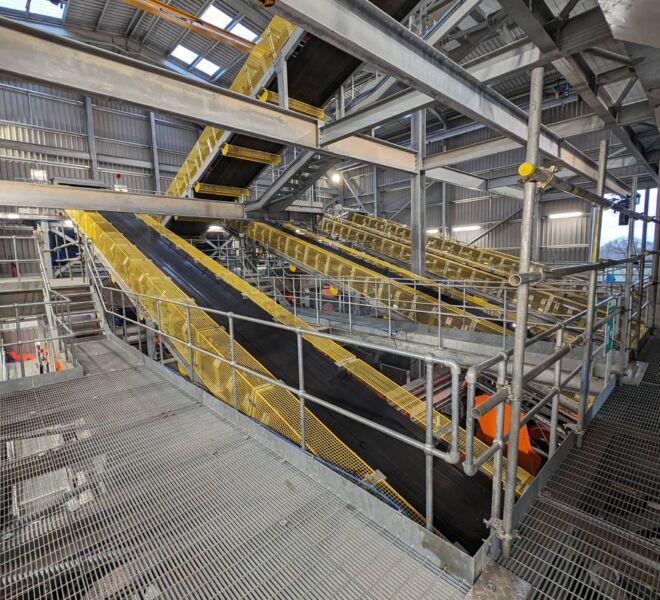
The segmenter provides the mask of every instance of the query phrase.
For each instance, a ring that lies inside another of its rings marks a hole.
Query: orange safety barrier
[[[536,475],[541,465],[542,459],[532,448],[530,434],[527,426],[520,427],[518,450],[518,465],[533,475]],[[497,409],[493,408],[479,419],[479,430],[477,433],[477,437],[487,444],[491,444],[496,435],[496,415]],[[510,408],[508,404],[505,404],[504,411],[504,434],[508,433],[510,420]],[[475,397],[475,407],[486,401],[491,396],[487,394],[483,394]],[[521,413],[519,418],[522,419],[525,415]]]

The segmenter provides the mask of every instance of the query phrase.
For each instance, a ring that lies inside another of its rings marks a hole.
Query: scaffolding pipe
[[[554,279],[573,274],[586,272],[597,271],[620,265],[639,262],[643,260],[644,256],[655,253],[654,252],[645,252],[628,258],[600,260],[594,263],[585,263],[566,267],[562,267],[524,273],[520,273],[514,274],[509,277],[509,284],[517,288],[522,283],[531,283],[543,281],[547,279]]]
[[[660,263],[660,227],[655,226],[654,234],[653,259],[650,286],[651,284],[650,305],[650,319],[646,325],[655,329],[656,308],[657,298],[658,274]],[[660,215],[660,196],[659,194],[656,203],[656,215]]]
[[[644,294],[645,255],[648,227],[648,221],[644,220],[642,227],[642,236],[640,253],[642,257],[639,263],[638,299],[637,300],[638,304],[637,317],[635,332],[635,352],[639,353],[641,337],[641,331],[642,313]],[[646,187],[645,193],[644,212],[648,214],[650,191]]]
[[[584,421],[589,397],[592,366],[593,332],[596,309],[596,293],[598,271],[593,269],[590,273],[588,290],[586,323],[585,328],[581,380],[581,388],[577,414],[576,433],[576,447],[581,448],[583,443],[584,427]],[[599,261],[603,208],[602,204],[597,204],[592,210],[592,230],[590,259],[593,264]],[[607,173],[607,161],[609,145],[607,138],[601,140],[599,151],[597,194],[600,198],[604,195]]]
[[[508,456],[503,510],[502,537],[502,551],[505,558],[509,558],[513,536],[513,511],[516,498],[516,479],[518,463],[518,453],[520,422],[519,418],[523,388],[525,350],[527,338],[528,316],[529,284],[523,283],[518,287],[517,298],[516,329],[514,343],[512,384],[509,399],[510,409],[509,448],[515,449]],[[539,159],[539,146],[543,97],[544,75],[544,67],[536,67],[531,74],[529,114],[527,138],[526,161],[535,165]],[[533,220],[537,195],[537,186],[532,180],[524,183],[524,193],[519,264],[521,272],[528,272],[531,264]]]
[[[619,369],[619,375],[623,376],[627,367],[629,358],[630,328],[630,320],[632,309],[632,293],[626,293],[623,306],[622,315],[620,360]],[[630,219],[628,223],[628,237],[626,255],[629,259],[634,253],[634,220]],[[627,263],[625,273],[624,289],[629,292],[632,288],[632,263]],[[635,174],[631,183],[631,198],[635,198],[637,192],[638,178]]]
[[[602,208],[611,209],[633,218],[649,222],[660,223],[658,218],[649,216],[643,213],[639,213],[627,208],[620,203],[604,197],[604,188],[602,193],[594,193],[572,184],[557,176],[553,170],[544,168],[531,161],[526,161],[519,166],[518,171],[524,182],[533,182],[543,188],[549,186],[594,204]]]

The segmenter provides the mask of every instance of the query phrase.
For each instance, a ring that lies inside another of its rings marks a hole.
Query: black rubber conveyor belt
[[[134,215],[117,213],[103,213],[106,218],[199,305],[271,321],[273,317],[202,267]],[[344,442],[371,466],[385,474],[389,483],[423,514],[425,503],[424,453],[374,430],[308,402],[309,408]],[[490,514],[490,480],[480,473],[469,479],[460,469],[436,459],[434,471],[434,517],[436,527],[452,541],[457,541],[470,552],[476,551],[487,533],[482,521]],[[424,440],[424,434],[417,426],[365,386],[343,371],[306,341],[304,347],[305,387],[310,393],[400,432]],[[277,377],[293,387],[297,386],[297,350],[295,334],[246,322],[235,321],[236,340]],[[219,324],[227,327],[226,319],[211,314]]]

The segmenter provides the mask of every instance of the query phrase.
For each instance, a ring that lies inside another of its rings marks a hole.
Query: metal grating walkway
[[[582,450],[573,449],[554,475],[519,527],[520,539],[515,543],[510,559],[503,565],[535,586],[534,598],[644,600],[660,599],[660,386],[647,382],[637,386],[618,386],[588,429]],[[646,354],[656,361],[660,358],[660,341],[653,340]]]
[[[463,598],[469,588],[430,563],[325,487],[161,377],[155,370],[130,364],[109,342],[95,341],[78,345],[79,357],[92,373],[84,378],[0,396],[2,448],[0,456],[2,484],[0,597],[7,598],[289,598]],[[103,364],[115,371],[100,371]]]

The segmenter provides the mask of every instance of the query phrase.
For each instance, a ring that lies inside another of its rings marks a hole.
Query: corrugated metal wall
[[[32,180],[32,170],[45,170],[48,177],[87,179],[91,177],[91,159],[89,149],[84,98],[77,94],[0,76],[0,178],[21,181]],[[108,99],[92,99],[93,131],[97,147],[99,179],[110,187],[117,183],[124,185],[131,191],[154,193],[157,188],[154,176],[154,165],[149,113],[143,109]],[[197,126],[162,115],[155,115],[156,149],[160,171],[160,189],[165,190],[173,176],[199,135],[200,130]]]

